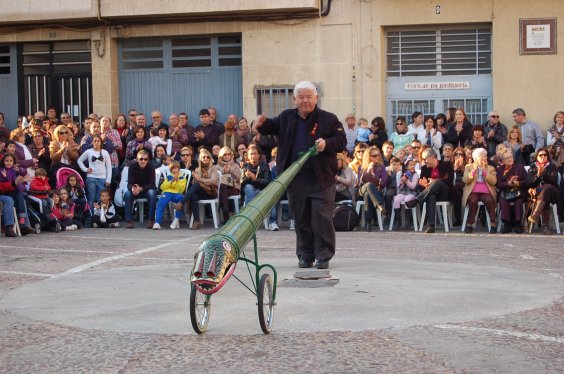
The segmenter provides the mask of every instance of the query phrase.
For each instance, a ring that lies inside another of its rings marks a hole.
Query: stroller
[[[48,230],[57,232],[61,232],[61,225],[57,218],[51,214],[51,211],[46,211],[48,208],[44,206],[40,198],[38,198],[27,194],[26,198],[27,212],[30,224],[36,234],[39,234],[43,230]]]
[[[71,168],[67,167],[62,167],[57,171],[56,176],[56,185],[57,189],[64,188],[67,184],[68,179],[71,175],[76,177],[77,181],[84,191],[85,189],[85,184],[83,179],[81,175],[75,170]],[[75,218],[83,223],[85,227],[89,228],[92,224],[92,216],[91,209],[85,197],[83,201],[75,201],[76,206],[75,213]]]

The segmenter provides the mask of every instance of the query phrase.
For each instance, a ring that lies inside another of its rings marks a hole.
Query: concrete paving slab
[[[365,258],[339,258],[331,262],[331,275],[340,281],[332,288],[306,288],[278,287],[273,331],[286,332],[309,332],[365,330],[469,321],[532,309],[552,303],[562,295],[564,284],[553,277],[529,271],[493,266],[454,263]],[[123,267],[65,275],[26,285],[8,293],[0,301],[0,308],[36,320],[53,322],[73,327],[119,332],[170,334],[193,334],[188,313],[190,263]],[[222,290],[212,296],[212,308],[208,334],[260,334],[255,297],[234,279],[230,279]],[[292,278],[297,269],[296,260],[277,259],[270,262],[278,269],[278,282]],[[249,277],[242,263],[235,273],[245,282]]]

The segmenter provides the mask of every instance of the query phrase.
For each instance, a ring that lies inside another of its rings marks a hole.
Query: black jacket
[[[323,138],[326,143],[324,151],[311,158],[312,166],[315,175],[315,179],[321,188],[325,188],[335,183],[335,176],[337,172],[337,161],[336,154],[346,148],[346,138],[342,124],[334,114],[320,109],[317,106],[310,115],[313,119],[312,123],[307,136],[312,133],[311,145],[317,138]],[[289,160],[297,126],[298,109],[290,109],[282,112],[278,117],[266,120],[265,123],[257,129],[261,134],[270,135],[278,135],[279,143],[276,168],[277,175],[280,175],[284,170],[290,166]]]

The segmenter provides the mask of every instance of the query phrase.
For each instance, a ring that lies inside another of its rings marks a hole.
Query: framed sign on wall
[[[556,29],[557,25],[556,18],[532,18],[530,19],[520,19],[520,55],[527,55],[552,54],[557,54],[556,34],[557,36]]]

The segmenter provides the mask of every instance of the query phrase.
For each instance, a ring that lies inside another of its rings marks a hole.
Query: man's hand
[[[200,130],[201,131],[196,131],[195,133],[195,137],[199,140],[203,140],[205,138],[205,134],[204,132]]]
[[[323,152],[325,148],[326,144],[325,140],[322,138],[320,138],[316,140],[316,145],[318,153],[319,152]]]

